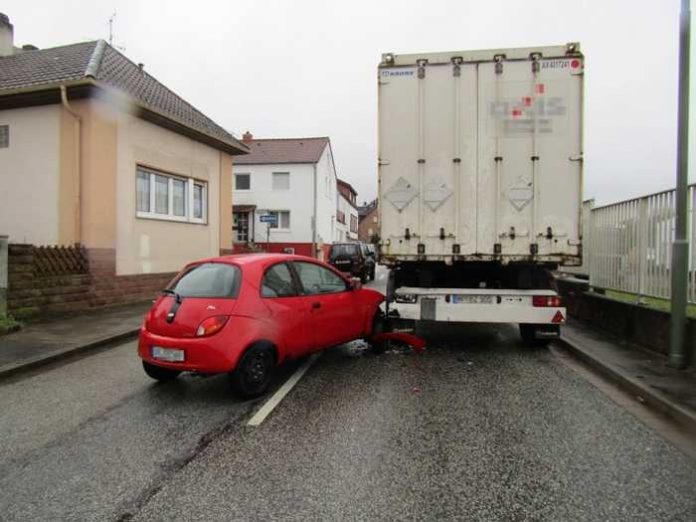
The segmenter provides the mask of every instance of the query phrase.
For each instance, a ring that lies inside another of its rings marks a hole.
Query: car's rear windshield
[[[340,256],[344,256],[348,257],[357,255],[358,250],[358,246],[355,244],[341,244],[337,245],[332,245],[330,253],[330,258],[334,259]]]
[[[174,281],[168,288],[183,297],[216,298],[233,298],[237,296],[241,280],[241,272],[238,267],[222,263],[204,263],[190,268]]]

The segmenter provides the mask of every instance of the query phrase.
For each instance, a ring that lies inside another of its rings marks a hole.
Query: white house
[[[278,139],[255,139],[248,131],[244,136],[244,142],[251,152],[235,161],[233,221],[234,225],[234,253],[261,249],[273,252],[288,252],[324,258],[336,235],[337,197],[337,178],[329,137]],[[270,223],[262,222],[262,216],[274,216],[276,221]]]
[[[357,193],[353,187],[346,181],[339,179],[337,181],[337,212],[336,219],[337,223],[335,240],[339,242],[350,241],[358,241],[358,211],[356,203]]]

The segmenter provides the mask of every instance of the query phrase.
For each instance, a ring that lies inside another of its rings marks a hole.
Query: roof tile
[[[0,57],[0,97],[6,90],[80,80],[84,79],[93,74],[96,81],[124,92],[146,108],[153,110],[197,131],[201,132],[244,151],[245,147],[225,129],[180,97],[104,41],[94,41],[41,50],[29,51],[5,57]]]
[[[235,165],[268,164],[317,163],[329,141],[329,137],[314,137],[308,138],[266,139],[255,139],[246,145],[251,149],[249,154],[235,158]]]

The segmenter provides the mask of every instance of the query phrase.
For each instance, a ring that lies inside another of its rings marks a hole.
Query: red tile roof
[[[265,139],[254,139],[246,144],[250,150],[249,154],[236,157],[233,162],[237,165],[270,164],[317,163],[329,141],[329,137],[314,137],[309,138]]]

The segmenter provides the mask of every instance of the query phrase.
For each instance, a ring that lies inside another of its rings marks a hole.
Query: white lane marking
[[[381,280],[385,279],[386,275],[387,274],[383,272],[379,274],[378,279],[378,280],[382,281]]]
[[[269,399],[253,416],[247,423],[248,426],[259,426],[266,418],[278,405],[299,381],[320,355],[320,353],[315,353],[308,358],[295,372]]]

